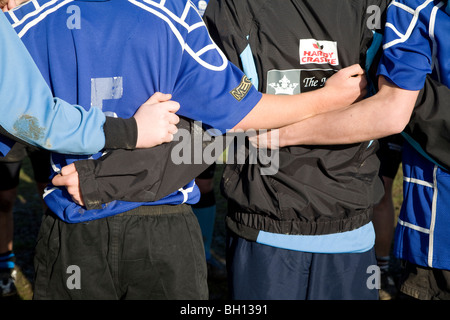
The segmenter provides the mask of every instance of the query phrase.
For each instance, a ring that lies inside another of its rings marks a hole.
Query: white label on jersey
[[[321,40],[309,39],[301,39],[299,47],[300,61],[300,65],[311,64],[327,64],[335,66],[339,65],[338,51],[337,46],[337,42]]]
[[[91,107],[96,107],[101,109],[108,116],[117,117],[116,113],[111,111],[107,111],[103,110],[103,100],[118,99],[122,98],[123,92],[123,77],[112,77],[110,78],[91,78]]]

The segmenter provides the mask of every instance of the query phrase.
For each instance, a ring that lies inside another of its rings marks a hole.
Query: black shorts
[[[119,215],[77,224],[67,224],[51,213],[44,215],[37,241],[35,259],[35,282],[34,299],[89,299],[93,300],[142,299],[162,299],[177,300],[208,299],[207,272],[205,255],[201,231],[196,217],[188,205],[176,206],[143,206]]]
[[[10,151],[5,157],[0,157],[0,190],[7,190],[15,188],[19,185],[19,178],[23,160],[28,156],[30,159],[33,170],[34,180],[39,183],[45,183],[49,182],[49,177],[51,172],[50,167],[50,152],[46,150],[36,148],[17,143],[16,143]]]
[[[400,291],[405,294],[414,298],[422,300],[450,300],[450,271],[419,266],[406,261],[403,261],[404,266],[402,276],[400,282]]]
[[[379,139],[379,150],[377,151],[377,155],[380,160],[380,168],[379,175],[393,179],[394,179],[398,171],[400,165],[402,161],[402,151],[403,147],[404,139],[401,134],[394,135]]]

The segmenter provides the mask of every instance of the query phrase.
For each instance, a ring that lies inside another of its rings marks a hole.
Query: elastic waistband
[[[190,205],[184,204],[178,205],[160,205],[150,206],[146,205],[138,207],[134,209],[118,214],[112,217],[129,216],[150,216],[159,215],[174,214],[178,214],[185,213],[191,211]]]

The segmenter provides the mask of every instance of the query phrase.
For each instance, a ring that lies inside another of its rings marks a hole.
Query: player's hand
[[[0,8],[1,8],[3,12],[7,12],[7,11],[12,9],[17,6],[16,1],[14,0],[0,0]]]
[[[179,103],[170,100],[172,95],[157,92],[139,108],[134,116],[138,129],[138,136],[136,146],[136,148],[149,148],[163,143],[172,141],[174,135],[178,130],[176,126],[179,122],[179,118],[176,114],[180,107]]]
[[[335,101],[333,108],[334,109],[346,107],[364,98],[367,93],[367,81],[363,70],[359,64],[356,64],[340,70],[326,81],[324,89],[327,91],[327,98]]]
[[[79,205],[84,206],[84,203],[80,188],[79,181],[78,173],[74,164],[71,164],[63,167],[58,175],[55,176],[52,180],[53,185],[61,187],[65,187],[72,198],[73,201]]]

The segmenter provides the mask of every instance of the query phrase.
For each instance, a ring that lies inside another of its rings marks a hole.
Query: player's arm
[[[367,83],[362,68],[356,64],[339,71],[328,80],[323,88],[310,92],[298,95],[289,96],[264,94],[257,104],[253,108],[242,120],[231,129],[235,130],[264,129],[271,129],[286,126],[310,117],[332,110],[343,108],[362,98],[366,93],[366,87]],[[152,137],[144,132],[148,126],[146,124],[150,122],[152,118],[145,105],[140,108],[135,116],[138,126],[139,137],[136,146],[138,148],[142,148],[149,144],[147,140]],[[282,105],[282,112],[279,111]]]
[[[347,106],[362,98],[366,93],[366,87],[367,83],[364,74],[364,70],[357,64],[339,71],[327,80],[326,85],[320,89],[298,95],[274,95],[264,94],[260,101],[233,129],[249,130],[250,129],[269,129],[278,128],[333,110],[339,109]],[[282,107],[282,112],[280,112],[280,107]]]
[[[387,81],[384,77],[379,77],[379,91],[376,95],[356,103],[346,108],[319,115],[280,129],[279,134],[280,139],[279,146],[302,145],[345,144],[367,141],[398,133],[402,131],[408,123],[415,105],[419,91],[414,91],[402,89],[395,85]],[[266,141],[263,137],[262,142]]]
[[[175,141],[169,144],[142,150],[115,150],[99,160],[82,160],[62,169],[62,175],[57,175],[52,181],[54,185],[66,187],[75,202],[90,209],[98,208],[103,204],[113,200],[136,201],[155,201],[181,187],[193,179],[210,165],[206,163],[196,164],[192,161],[187,164],[174,165],[171,151]],[[328,80],[327,85],[323,88],[302,96],[277,96],[265,95],[256,106],[235,128],[245,130],[249,128],[271,128],[280,124],[290,123],[294,117],[305,118],[332,108],[341,107],[350,103],[359,98],[363,94],[365,85],[362,76],[352,77],[355,72],[362,72],[357,65],[343,70]],[[145,127],[151,119],[148,115],[148,106],[142,106],[135,116],[138,123]],[[146,141],[146,135],[139,130],[140,141]],[[280,114],[278,106],[282,103],[284,112]],[[195,145],[196,141],[191,141],[191,145]],[[162,163],[160,159],[168,159]],[[191,133],[190,138],[196,139]]]
[[[181,141],[173,141],[148,149],[124,150],[114,150],[97,160],[81,160],[62,168],[61,173],[55,176],[52,182],[55,186],[66,187],[73,200],[77,203],[84,206],[88,209],[100,209],[101,205],[116,200],[140,202],[156,201],[184,186],[194,179],[211,165],[203,156],[198,159],[198,139],[203,140],[201,152],[207,146],[215,150],[222,150],[227,146],[222,136],[205,140],[206,131],[199,137],[199,127],[192,121],[182,118],[178,124],[179,130],[188,134],[181,137]],[[180,154],[180,145],[182,145],[183,152],[191,156],[188,160],[184,154],[183,161],[176,161]],[[188,152],[186,148],[191,148]]]

